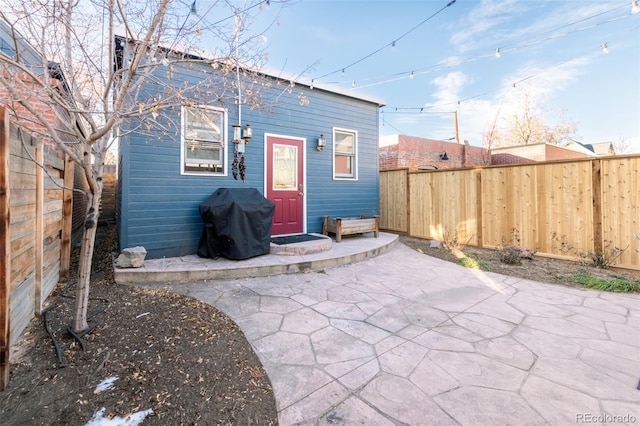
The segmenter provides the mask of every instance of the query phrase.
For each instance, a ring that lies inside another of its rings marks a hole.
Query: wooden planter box
[[[331,218],[327,216],[323,216],[323,234],[333,233],[336,237],[336,242],[341,242],[342,235],[360,234],[358,233],[374,232],[374,235],[377,239],[379,235],[379,216],[368,217],[362,216],[355,218]]]

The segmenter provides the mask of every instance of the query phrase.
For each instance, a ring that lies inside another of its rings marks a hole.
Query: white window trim
[[[342,128],[334,127],[332,133],[332,153],[333,175],[333,180],[356,181],[358,180],[358,160],[359,156],[358,151],[358,131],[351,129]],[[354,135],[354,157],[353,172],[353,176],[336,176],[336,148],[335,144],[336,138],[336,132],[350,133]]]
[[[223,169],[222,173],[204,172],[197,172],[185,171],[185,137],[186,113],[185,109],[187,106],[182,105],[181,109],[180,145],[180,167],[181,175],[198,176],[207,176],[224,177],[228,176],[228,111],[224,108],[215,107],[204,105],[198,105],[190,106],[190,108],[200,108],[223,112],[223,127],[222,131],[223,141]]]

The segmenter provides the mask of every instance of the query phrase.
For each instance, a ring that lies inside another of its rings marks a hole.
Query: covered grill
[[[274,203],[268,200],[255,188],[220,188],[207,198],[198,208],[204,224],[199,244],[197,254],[201,257],[213,258],[221,255],[227,258],[236,260],[245,259],[269,253],[270,249],[271,226],[275,207]]]

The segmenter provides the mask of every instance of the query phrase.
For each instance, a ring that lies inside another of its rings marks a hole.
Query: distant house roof
[[[616,154],[615,149],[612,142],[602,142],[601,143],[597,143],[591,144],[592,147],[594,152],[598,155],[614,155]]]
[[[281,71],[276,71],[267,67],[263,67],[256,69],[249,65],[241,63],[240,68],[252,72],[276,79],[305,86],[313,90],[319,90],[336,94],[364,101],[375,104],[379,107],[386,105],[385,101],[377,97],[357,92],[352,89],[347,89],[326,83],[316,82],[312,79],[309,79],[292,73]],[[215,59],[210,52],[202,49],[186,48],[181,48],[180,46],[170,47],[158,45],[159,48],[171,52],[187,55],[193,58],[204,59]],[[116,28],[115,35],[118,39],[132,41],[124,32],[122,28]],[[235,66],[235,62],[231,65]]]
[[[583,144],[579,142],[575,141],[570,141],[564,145],[564,148],[574,151],[582,153],[588,156],[595,156],[595,153],[593,149],[590,145]]]
[[[615,150],[613,144],[610,142],[605,142],[590,144],[586,144],[576,141],[571,141],[564,145],[566,148],[578,151],[587,153],[589,155],[596,155],[600,156],[609,155],[615,155]]]

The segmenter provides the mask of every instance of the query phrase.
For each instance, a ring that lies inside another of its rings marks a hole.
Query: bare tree
[[[559,144],[570,141],[575,134],[576,130],[575,126],[566,122],[562,116],[558,117],[559,124],[550,124],[543,106],[526,89],[519,92],[519,107],[503,117],[497,117],[490,130],[483,133],[484,145],[488,149],[501,147],[542,143]]]
[[[0,53],[0,83],[8,97],[0,100],[13,111],[12,121],[44,138],[46,142],[67,154],[83,169],[89,185],[87,210],[80,254],[75,311],[72,327],[77,332],[88,330],[87,313],[91,268],[102,189],[103,166],[110,146],[125,120],[138,117],[139,128],[150,133],[176,131],[176,125],[161,119],[164,110],[204,97],[209,101],[234,96],[240,80],[233,79],[241,63],[255,69],[259,68],[262,56],[256,40],[260,34],[250,35],[245,25],[270,1],[247,0],[241,9],[234,8],[230,2],[214,0],[197,14],[195,0],[144,0],[133,2],[118,0],[69,0],[16,2],[0,0],[0,17],[10,29],[13,46]],[[207,64],[215,69],[217,77],[205,75],[196,83],[166,84],[158,76],[164,73],[170,79],[183,66],[192,66],[197,63]],[[253,106],[260,106],[259,89],[243,100]],[[155,82],[159,89],[153,93],[145,92],[143,82]],[[199,40],[208,44],[208,54],[199,48]]]
[[[631,147],[631,143],[623,136],[620,136],[617,140],[612,143],[613,147],[613,153],[616,154],[624,154],[630,151]]]

